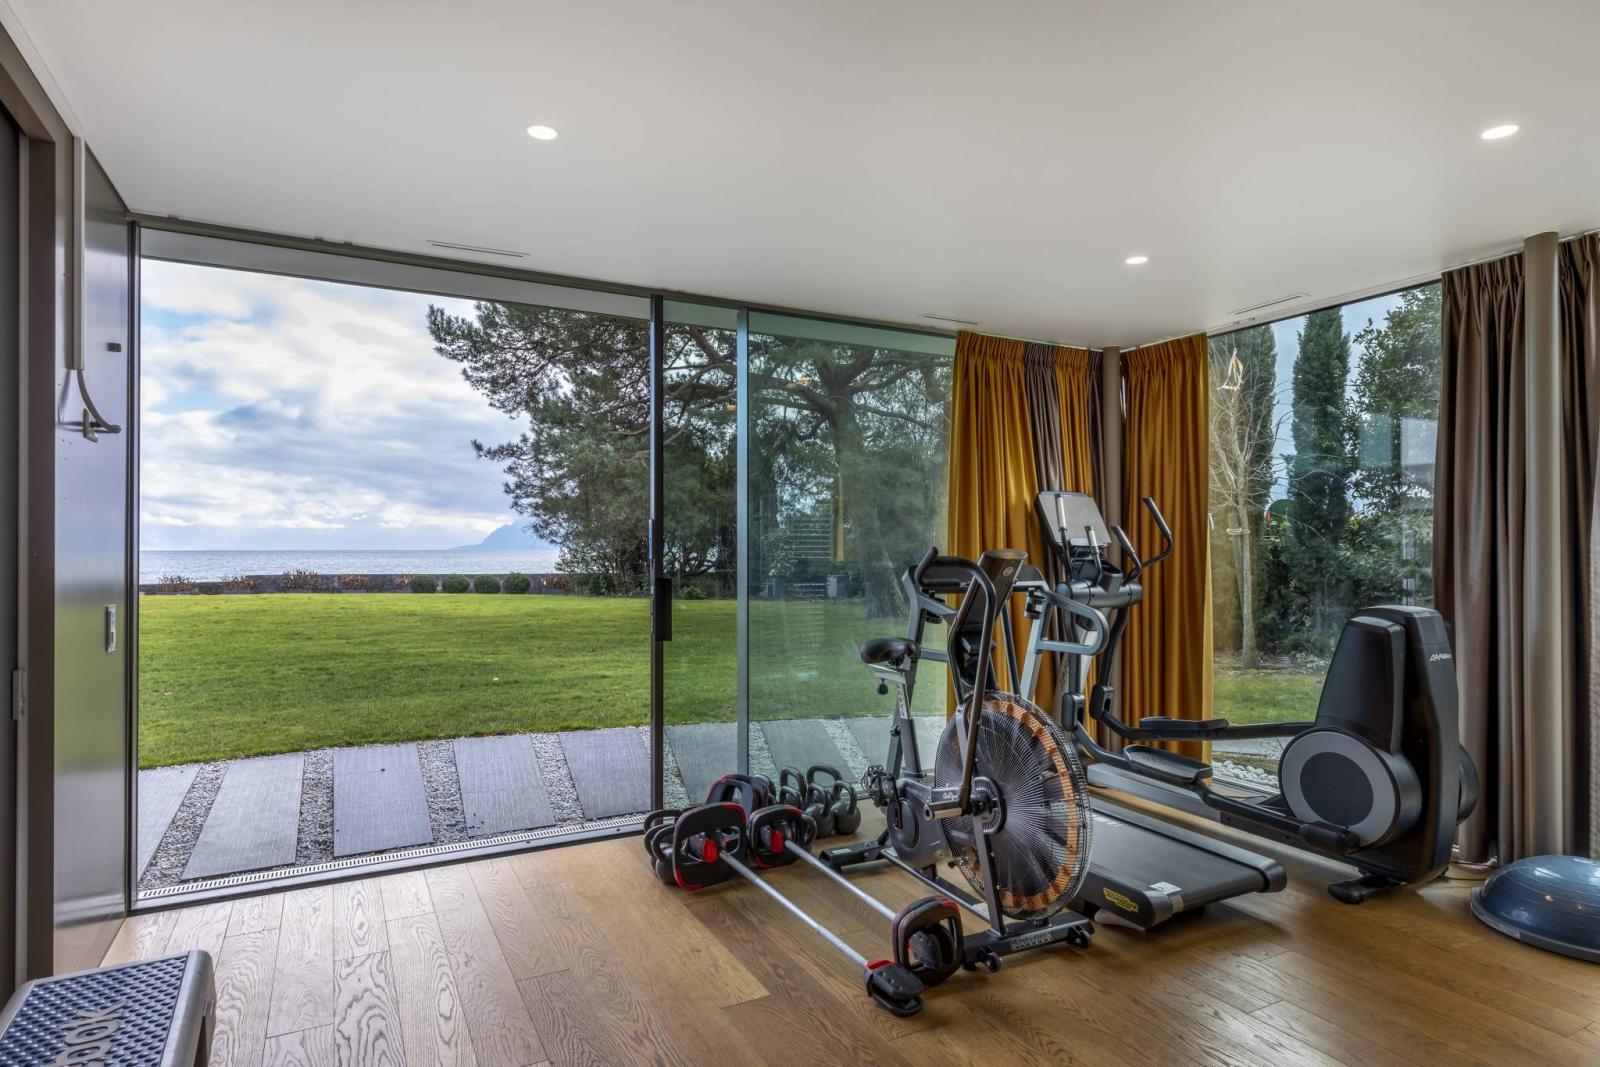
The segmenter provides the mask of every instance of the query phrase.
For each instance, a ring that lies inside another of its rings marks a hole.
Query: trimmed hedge
[[[472,590],[476,593],[501,593],[501,582],[493,575],[479,575],[472,581]]]
[[[420,575],[410,578],[409,588],[412,593],[436,593],[440,584],[433,577],[426,575]]]
[[[470,589],[471,584],[468,578],[462,575],[450,575],[441,582],[441,590],[446,593],[465,593]]]
[[[530,577],[522,573],[512,572],[506,576],[503,585],[504,592],[511,594],[525,594],[531,589],[532,581]]]

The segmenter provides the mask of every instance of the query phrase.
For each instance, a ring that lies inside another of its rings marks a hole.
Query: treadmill
[[[1100,923],[1143,929],[1153,928],[1181,913],[1199,911],[1209,904],[1254,892],[1278,892],[1287,884],[1286,872],[1276,861],[1096,796],[1090,801],[1093,818],[1089,870],[1080,892],[1068,906]],[[950,663],[950,653],[926,646],[922,640],[927,624],[949,622],[957,611],[945,598],[960,592],[960,582],[931,571],[918,586],[909,567],[901,578],[910,606],[906,638],[918,646],[917,660]],[[885,769],[891,775],[931,776],[932,769],[918,750],[915,718],[910,714],[915,662],[892,720]],[[1033,605],[1044,599],[1057,599],[1064,613],[1082,613],[1083,607],[1051,589],[1038,570],[1024,564],[1012,589],[998,591],[1003,602],[1014,592],[1027,596]],[[827,849],[822,858],[836,868],[893,857],[886,830],[878,839]],[[1010,611],[1000,611],[1001,641],[1011,679],[1021,678]],[[1034,627],[1043,626],[1046,619],[1035,616]],[[874,667],[887,682],[888,674]]]

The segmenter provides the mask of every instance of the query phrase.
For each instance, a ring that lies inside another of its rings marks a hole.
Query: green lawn
[[[147,767],[350,745],[486,734],[641,725],[648,719],[648,604],[639,599],[461,594],[277,594],[226,596],[143,596],[140,603],[140,766]],[[894,698],[875,694],[875,681],[856,657],[864,638],[902,632],[899,619],[868,620],[860,603],[757,603],[751,604],[751,708],[761,718],[889,715]],[[734,718],[736,606],[728,601],[675,601],[673,641],[666,648],[665,696],[669,722],[730,721]],[[1216,682],[1217,712],[1242,722],[1311,718],[1321,676],[1279,671],[1219,672]],[[926,714],[943,712],[943,670],[924,673],[914,710]]]
[[[140,603],[140,766],[145,767],[348,745],[487,734],[644,724],[648,716],[648,604],[641,599],[459,594],[278,594],[251,596],[143,596]],[[899,631],[899,620],[866,620],[859,604],[759,604],[752,625],[752,703],[774,718],[891,713],[892,699],[879,696],[855,652],[862,638]],[[669,722],[732,721],[735,709],[735,604],[727,601],[674,602],[674,638],[666,650],[665,695]],[[942,685],[922,687],[942,699]]]
[[[1214,713],[1236,723],[1309,721],[1314,719],[1323,681],[1322,673],[1285,670],[1229,671],[1219,669],[1214,678]]]

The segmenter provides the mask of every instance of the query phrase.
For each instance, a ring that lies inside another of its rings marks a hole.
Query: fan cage
[[[1004,915],[1016,920],[1040,920],[1056,913],[1078,895],[1088,872],[1093,822],[1086,776],[1072,741],[1034,704],[1009,693],[991,692],[985,699],[976,723],[974,777],[988,778],[999,792],[1003,811],[1002,825],[987,837],[993,850],[996,898]],[[940,821],[955,862],[976,893],[987,896],[977,850],[981,840],[970,814]],[[959,786],[962,774],[958,737],[958,717],[951,718],[941,736],[935,761],[935,784],[939,787]]]

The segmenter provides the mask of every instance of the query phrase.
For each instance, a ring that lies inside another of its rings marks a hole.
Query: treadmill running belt
[[[1141,814],[1122,809],[1096,798],[1090,874],[1073,907],[1098,918],[1146,928],[1159,924],[1176,914],[1251,892],[1272,892],[1281,889],[1287,880],[1281,866],[1270,859]]]

